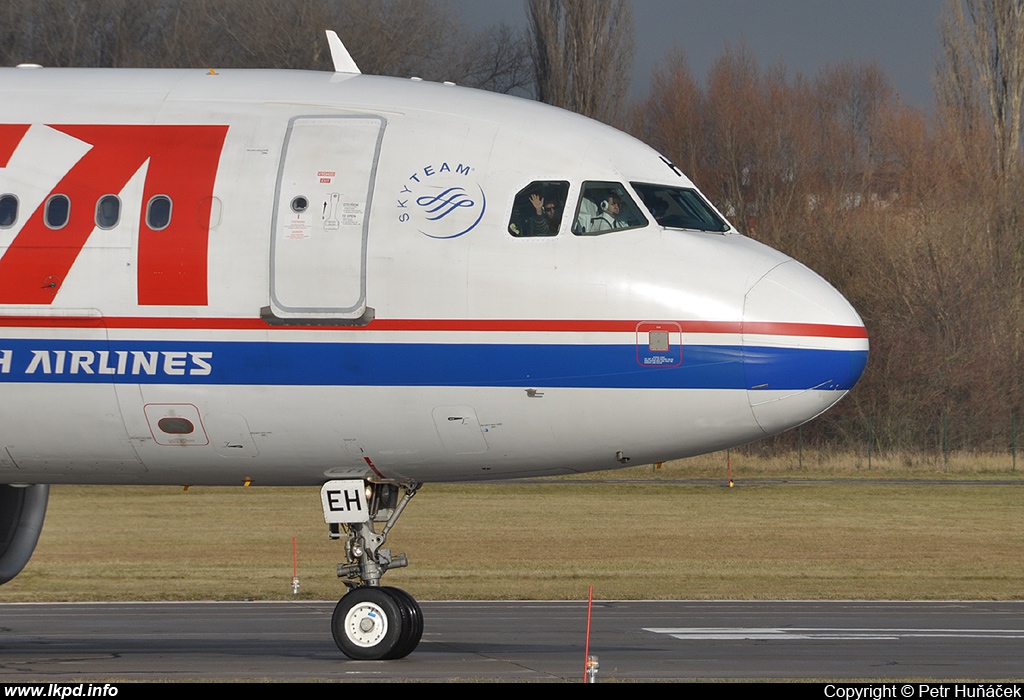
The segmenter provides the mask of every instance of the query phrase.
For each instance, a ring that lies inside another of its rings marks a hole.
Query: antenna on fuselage
[[[326,30],[327,37],[335,72],[342,73],[361,74],[361,72],[336,32],[332,30]]]

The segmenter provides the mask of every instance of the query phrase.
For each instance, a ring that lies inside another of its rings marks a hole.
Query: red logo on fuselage
[[[0,260],[0,304],[51,304],[62,283],[95,227],[95,205],[103,195],[118,194],[148,161],[142,203],[162,194],[173,202],[173,214],[167,226],[155,231],[146,224],[146,207],[142,205],[138,231],[137,289],[139,305],[206,305],[208,298],[207,281],[209,228],[214,184],[228,126],[214,125],[53,125],[49,127],[87,143],[92,147],[76,162],[49,194],[67,196],[72,204],[67,224],[57,231],[45,226],[43,203],[31,214]],[[0,125],[0,168],[6,167],[28,130],[28,125]]]

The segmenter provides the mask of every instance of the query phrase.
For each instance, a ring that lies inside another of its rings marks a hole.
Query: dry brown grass
[[[737,486],[729,490],[721,483],[658,483],[659,477],[639,483],[557,481],[540,483],[480,485],[428,485],[413,502],[391,536],[392,549],[408,553],[413,566],[388,573],[385,583],[404,587],[420,599],[580,599],[592,583],[599,598],[717,598],[1018,599],[1024,596],[1024,514],[1021,485],[983,484],[786,483],[783,479],[746,483],[736,464]],[[344,590],[333,574],[342,546],[327,539],[316,489],[116,487],[55,487],[40,545],[25,572],[0,590],[0,601],[63,600],[285,599],[291,596],[292,536],[298,540],[302,598],[336,599]],[[659,473],[692,476],[706,467],[694,464]]]
[[[1011,454],[952,452],[946,457],[942,453],[896,452],[868,455],[813,450],[807,449],[801,454],[796,451],[771,455],[758,454],[755,450],[737,450],[729,452],[718,452],[688,459],[666,462],[660,467],[648,465],[613,471],[579,475],[583,479],[653,478],[658,479],[709,479],[727,481],[727,464],[730,460],[734,479],[786,478],[813,479],[951,480],[976,479],[1020,480],[1024,484],[1024,454],[1015,466]]]

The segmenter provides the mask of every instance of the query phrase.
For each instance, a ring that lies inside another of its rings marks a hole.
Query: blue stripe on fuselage
[[[34,339],[0,340],[0,382],[228,385],[558,387],[598,388],[749,389],[787,390],[812,388],[849,389],[859,376],[867,359],[867,351],[858,351],[716,345],[685,345],[680,364],[673,366],[644,366],[638,363],[635,345],[559,344],[331,343],[220,341],[81,341]]]

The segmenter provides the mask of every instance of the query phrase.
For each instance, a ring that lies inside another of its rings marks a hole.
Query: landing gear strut
[[[329,481],[322,489],[321,498],[332,539],[345,538],[346,562],[338,565],[338,575],[350,590],[337,604],[332,619],[332,632],[339,649],[350,658],[360,660],[396,659],[405,657],[418,645],[423,631],[422,609],[409,593],[397,588],[380,586],[380,578],[388,569],[408,566],[405,554],[392,555],[390,550],[383,547],[388,533],[420,486],[417,482],[403,485],[379,484],[357,480]],[[385,523],[379,534],[374,531],[374,523]],[[399,501],[399,490],[405,492]]]

